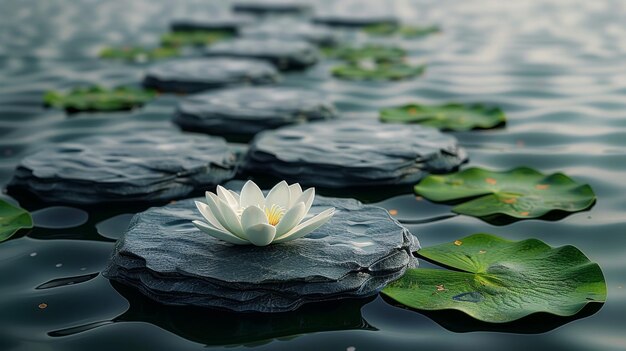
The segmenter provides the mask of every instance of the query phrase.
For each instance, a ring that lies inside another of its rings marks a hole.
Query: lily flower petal
[[[279,237],[286,233],[299,224],[302,219],[306,213],[305,210],[305,204],[301,202],[295,205],[288,211],[284,215],[276,226],[276,236]]]
[[[198,229],[207,234],[217,239],[238,245],[249,245],[248,241],[241,239],[227,232],[216,229],[205,223],[200,221],[195,220],[191,222],[198,228]]]
[[[316,216],[300,224],[294,228],[289,232],[278,238],[273,241],[275,243],[279,243],[294,240],[309,234],[330,220],[333,215],[335,210],[333,207],[322,212]]]
[[[298,183],[294,183],[294,184],[289,185],[290,197],[290,202],[289,207],[291,207],[295,205],[300,197],[302,193],[302,189],[300,185]]]
[[[257,246],[266,246],[273,242],[276,232],[276,228],[269,224],[257,224],[246,229],[246,235],[249,241],[253,244]]]
[[[288,184],[284,181],[282,181],[272,188],[268,194],[265,200],[265,208],[269,208],[273,205],[280,206],[282,209],[287,210],[289,209],[290,199],[290,193]]]
[[[217,187],[217,193],[218,197],[226,202],[231,208],[235,208],[235,209],[239,207],[239,203],[233,196],[230,192],[230,191],[219,185]]]
[[[214,227],[220,230],[226,231],[226,230],[216,217],[213,214],[213,213],[207,204],[198,201],[194,201],[197,208],[204,218]]]
[[[220,199],[214,193],[210,192],[206,192],[205,194],[207,202],[207,205],[213,215],[219,223],[226,231],[230,231],[226,224],[227,222],[222,213],[220,209],[219,203]]]
[[[312,205],[315,195],[315,189],[313,188],[307,188],[296,201],[296,203],[301,202],[305,203],[305,214],[308,213]]]
[[[247,181],[244,185],[241,192],[240,197],[240,204],[242,208],[246,208],[252,206],[263,207],[265,204],[265,198],[261,190],[255,183],[251,181]]]
[[[260,224],[269,224],[265,212],[258,207],[254,206],[248,206],[243,212],[241,218],[241,224],[245,234],[247,228]]]
[[[232,208],[223,200],[217,197],[214,197],[214,201],[216,201],[224,220],[223,225],[228,231],[242,239],[246,239],[241,225],[240,220]]]

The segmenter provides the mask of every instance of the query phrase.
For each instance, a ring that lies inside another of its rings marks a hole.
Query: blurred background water
[[[559,221],[528,220],[498,227],[467,216],[443,216],[449,210],[416,200],[411,193],[386,200],[380,205],[397,211],[397,218],[421,223],[408,225],[424,246],[446,242],[477,232],[489,232],[515,241],[535,236],[553,246],[573,244],[603,268],[608,284],[608,302],[600,309],[589,308],[575,318],[561,319],[540,314],[511,326],[482,325],[455,313],[422,314],[392,306],[379,297],[365,301],[309,308],[287,315],[255,316],[160,306],[123,287],[111,283],[98,275],[134,209],[104,208],[90,210],[87,222],[81,211],[55,213],[51,225],[44,221],[27,235],[0,244],[0,350],[200,350],[210,348],[277,350],[326,350],[505,349],[626,350],[626,185],[626,2],[618,0],[509,1],[468,0],[326,1],[316,3],[318,12],[338,11],[388,13],[418,25],[438,24],[444,32],[420,40],[382,39],[409,49],[412,61],[429,63],[425,77],[395,83],[352,83],[330,78],[331,61],[324,61],[306,72],[286,74],[280,85],[305,87],[327,93],[344,115],[375,119],[379,108],[415,101],[424,103],[477,102],[501,106],[509,117],[505,129],[455,134],[470,154],[470,165],[498,169],[527,165],[548,173],[561,171],[593,187],[599,199],[591,211],[573,214]],[[178,96],[163,96],[137,112],[67,116],[64,112],[41,108],[42,95],[45,90],[70,88],[80,84],[137,84],[141,79],[145,65],[103,61],[96,56],[102,46],[156,45],[172,19],[190,15],[210,17],[229,9],[228,1],[9,0],[0,3],[0,185],[6,186],[19,159],[52,143],[93,134],[112,133],[134,126],[154,127],[168,123]],[[72,229],[53,228],[59,219],[76,222]],[[35,202],[21,204],[33,211],[43,206]]]

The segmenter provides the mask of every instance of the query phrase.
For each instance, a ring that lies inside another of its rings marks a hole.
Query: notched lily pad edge
[[[590,210],[597,203],[597,197],[589,184],[582,184],[576,189],[584,189],[592,194],[588,202],[582,208],[575,210],[571,210],[564,208],[554,208],[544,212],[537,216],[530,217],[521,213],[516,213],[512,214],[503,212],[497,212],[493,214],[485,216],[474,216],[458,209],[463,206],[476,199],[492,194],[492,192],[486,192],[474,196],[443,201],[430,200],[420,192],[420,184],[429,177],[444,176],[452,174],[432,174],[426,177],[414,186],[414,191],[417,195],[422,196],[432,202],[454,206],[450,211],[454,213],[479,218],[489,223],[499,225],[504,225],[509,224],[518,220],[528,219],[549,220],[556,220],[564,218],[571,214]],[[516,171],[526,171],[540,174],[544,176],[544,179],[555,176],[560,176],[569,180],[573,183],[577,183],[573,179],[561,172],[557,172],[546,175],[539,172],[529,167],[523,166],[501,171],[491,171],[494,173],[508,173]],[[485,169],[478,167],[471,167],[460,171],[458,173],[469,171],[478,170],[485,171]]]
[[[514,243],[521,243],[534,242],[539,245],[554,250],[572,249],[578,251],[587,261],[585,265],[595,266],[601,277],[601,281],[604,282],[602,291],[603,299],[591,300],[589,299],[583,303],[571,313],[560,313],[552,311],[536,311],[518,318],[498,321],[491,321],[478,318],[463,310],[459,307],[435,308],[426,308],[412,307],[396,300],[390,295],[385,293],[385,289],[381,290],[380,294],[384,301],[396,307],[411,311],[420,312],[436,312],[455,311],[469,318],[469,320],[488,325],[515,325],[516,322],[542,315],[547,315],[559,318],[568,318],[575,317],[586,310],[592,305],[596,306],[592,314],[598,311],[606,302],[608,294],[605,276],[599,264],[590,260],[585,254],[576,247],[572,245],[566,245],[553,247],[540,240],[535,238],[531,238],[518,241],[510,240],[488,233],[475,233],[454,241],[450,243],[457,245],[462,245],[463,241],[471,237],[481,236],[494,238],[505,242]],[[431,247],[423,247],[418,250],[413,252],[413,255],[420,259],[451,272],[465,273],[472,274],[472,272],[450,266],[436,261],[419,253]],[[441,272],[441,269],[435,268],[408,268],[405,275],[413,271],[428,271]],[[447,243],[432,245],[435,246],[450,244]]]

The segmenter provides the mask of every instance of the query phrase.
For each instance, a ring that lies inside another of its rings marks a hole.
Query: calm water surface
[[[412,61],[430,63],[425,77],[412,81],[384,84],[359,84],[334,80],[327,74],[332,62],[323,62],[307,72],[287,75],[281,85],[302,86],[328,93],[344,115],[374,119],[378,108],[413,101],[426,103],[479,102],[498,105],[506,110],[510,123],[502,130],[456,134],[471,155],[470,165],[501,169],[525,165],[547,172],[562,171],[592,186],[600,199],[590,211],[574,214],[556,222],[530,220],[497,227],[467,216],[447,216],[449,208],[417,201],[411,194],[385,199],[380,205],[397,211],[397,218],[412,222],[409,227],[425,246],[446,242],[477,232],[489,232],[514,240],[536,237],[554,246],[574,244],[602,267],[608,283],[608,302],[601,308],[588,308],[572,319],[538,315],[511,325],[480,324],[459,314],[439,313],[422,314],[392,306],[379,297],[351,303],[307,307],[295,313],[279,315],[239,315],[199,309],[160,307],[128,288],[112,284],[98,274],[132,213],[143,209],[91,208],[86,222],[83,212],[65,208],[48,209],[38,214],[38,227],[25,235],[0,244],[0,350],[202,350],[212,348],[275,350],[340,350],[491,349],[626,350],[626,78],[626,1],[403,1],[383,2],[373,0],[319,3],[321,11],[338,7],[348,11],[388,12],[422,24],[440,24],[445,32],[423,40],[400,42],[411,51]],[[178,96],[165,96],[133,113],[72,115],[39,107],[43,91],[70,87],[80,84],[135,84],[141,79],[144,66],[100,61],[95,56],[102,45],[155,44],[172,18],[192,14],[211,14],[227,8],[227,1],[119,1],[23,0],[0,2],[0,186],[8,183],[15,165],[23,156],[54,143],[92,134],[111,133],[140,125],[146,128],[167,124]],[[22,205],[33,211],[50,206],[19,198]],[[351,195],[371,200],[372,194],[360,193]]]

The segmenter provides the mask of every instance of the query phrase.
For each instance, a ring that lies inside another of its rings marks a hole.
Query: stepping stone
[[[239,58],[260,59],[268,61],[275,65],[280,70],[297,70],[306,68],[316,63],[319,59],[319,52],[314,46],[304,41],[296,41],[269,39],[263,40],[242,38],[229,41],[220,42],[210,46],[205,51],[206,56],[233,57]]]
[[[406,269],[418,265],[411,253],[420,248],[417,239],[398,223],[383,208],[362,204],[356,200],[317,197],[311,209],[312,216],[331,206],[339,210],[328,223],[307,236],[290,242],[262,247],[232,245],[208,236],[195,228],[190,221],[200,217],[192,199],[150,209],[135,216],[123,238],[119,241],[109,265],[103,274],[109,278],[134,287],[152,299],[168,305],[189,305],[225,309],[237,311],[282,312],[294,310],[306,303],[370,296],[376,293],[391,281],[398,279]]]
[[[279,74],[273,66],[261,60],[238,58],[200,58],[198,59],[186,59],[174,60],[154,65],[148,69],[143,82],[143,86],[164,92],[181,93],[192,93],[210,89],[220,88],[232,85],[243,84],[269,84],[274,83],[278,80]]]
[[[336,13],[334,14],[325,14],[316,16],[312,18],[313,23],[331,26],[348,27],[361,27],[377,25],[393,25],[391,26],[399,25],[399,21],[396,17],[384,15],[374,14],[341,13]]]
[[[220,31],[229,32],[234,34],[238,33],[242,26],[250,25],[256,21],[253,17],[244,15],[223,15],[214,18],[198,17],[183,18],[172,20],[170,27],[172,31]]]
[[[311,121],[337,118],[337,113],[333,105],[323,96],[315,92],[302,89],[281,87],[244,87],[208,92],[190,96],[180,102],[173,121],[184,130],[220,135],[240,135],[249,137],[264,130],[272,129],[291,124],[297,124]]]
[[[24,190],[37,196],[44,201],[86,205],[106,203],[120,203],[165,201],[184,197],[197,190],[209,188],[234,177],[238,159],[222,138],[185,134],[173,129],[150,130],[131,131],[114,135],[105,135],[80,139],[73,142],[56,145],[24,158],[17,168],[10,184],[11,189]]]
[[[323,26],[314,25],[309,23],[290,20],[288,21],[274,21],[252,26],[243,27],[240,32],[244,38],[267,39],[276,39],[292,41],[295,40],[302,40],[318,46],[333,46],[338,44],[340,39],[337,33],[331,29]]]
[[[444,134],[433,128],[416,125],[383,124],[376,121],[357,119],[341,119],[343,120],[319,122],[286,127],[258,134],[252,142],[244,167],[251,174],[274,177],[311,186],[331,188],[400,185],[413,185],[429,173],[447,173],[456,169],[468,159],[465,150],[459,147],[456,139],[452,136]]]
[[[256,14],[297,14],[311,11],[311,5],[305,2],[290,0],[282,0],[260,1],[242,1],[234,3],[231,9],[236,12],[244,12]]]

